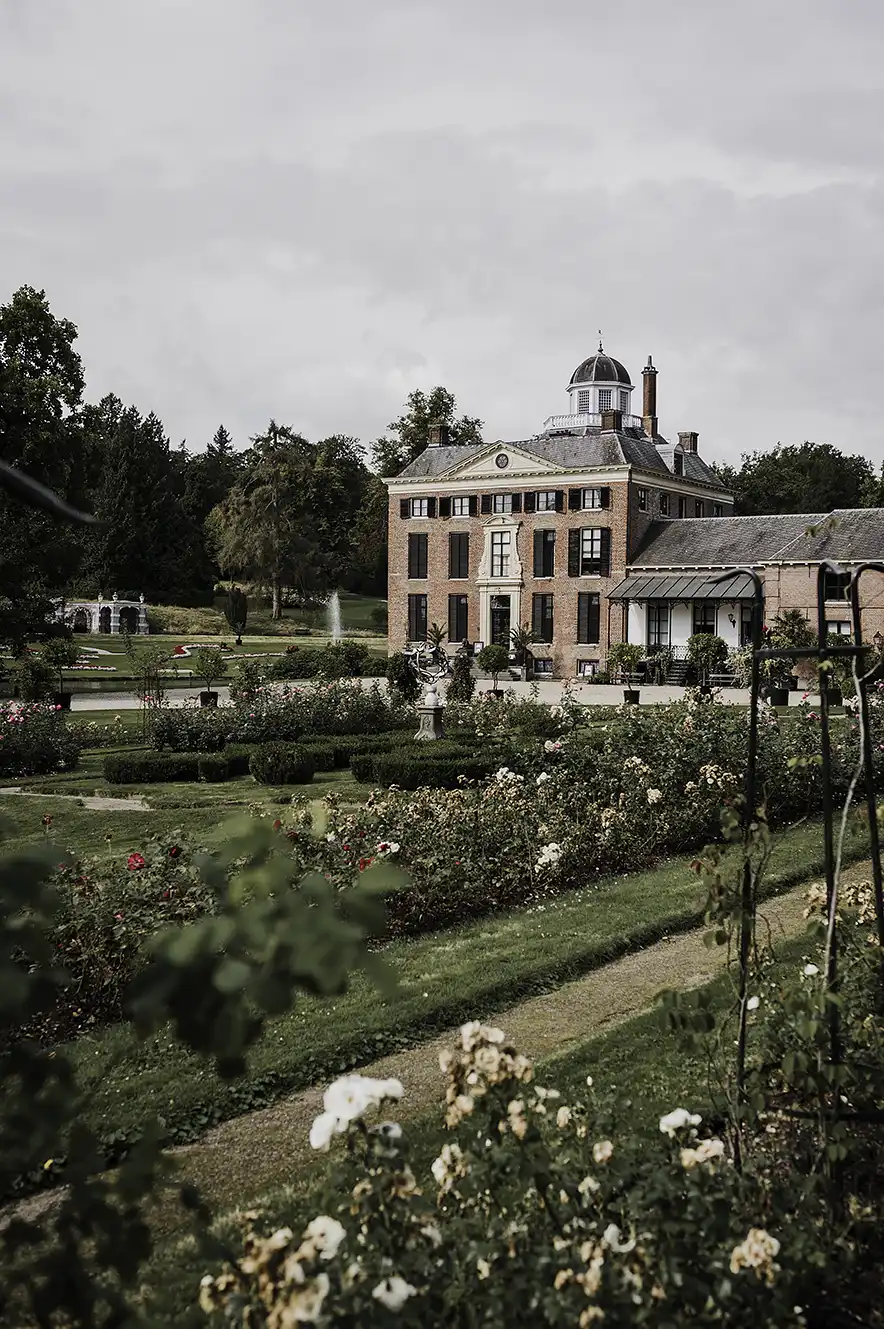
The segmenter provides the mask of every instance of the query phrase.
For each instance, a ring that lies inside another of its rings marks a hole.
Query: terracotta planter
[[[213,708],[217,707],[219,694],[214,691],[203,691],[199,693],[200,706],[203,708]]]

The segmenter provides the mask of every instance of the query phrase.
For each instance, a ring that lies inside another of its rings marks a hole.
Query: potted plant
[[[526,679],[530,670],[533,666],[533,658],[529,648],[539,640],[528,625],[524,624],[512,629],[510,635],[517,665],[524,668]]]
[[[236,634],[236,646],[242,646],[242,634],[245,630],[248,613],[248,602],[246,594],[236,587],[232,587],[227,595],[224,612],[229,625]]]
[[[714,633],[695,633],[688,639],[687,646],[690,660],[696,667],[700,692],[702,696],[711,697],[712,693],[711,676],[723,664],[728,652],[727,644],[724,639]]]
[[[212,690],[212,683],[227,674],[227,664],[220,647],[202,647],[197,651],[194,661],[194,674],[206,682],[206,690],[200,692],[199,697],[201,707],[217,707],[218,701],[218,693]]]
[[[807,649],[817,644],[817,636],[800,610],[787,610],[776,617],[764,633],[764,645],[773,649]],[[767,699],[772,706],[789,706],[789,693],[797,683],[793,675],[794,665],[790,659],[762,661],[762,673],[767,681],[766,687]]]
[[[626,642],[620,642],[611,646],[608,653],[608,668],[612,675],[619,674],[620,680],[631,685],[633,678],[644,655],[644,650],[640,645]],[[624,702],[628,704],[638,704],[640,697],[639,689],[628,686],[624,688]]]
[[[426,643],[432,653],[433,659],[437,663],[440,658],[440,652],[447,635],[446,630],[434,621],[427,630],[426,637]]]
[[[75,666],[79,657],[79,649],[71,639],[59,637],[46,641],[41,650],[43,663],[58,676],[58,689],[53,698],[55,704],[65,711],[71,708],[71,694],[64,691],[63,669]]]
[[[477,657],[477,665],[479,669],[492,676],[492,695],[498,699],[504,696],[504,691],[498,688],[499,675],[509,666],[509,651],[506,646],[499,644],[489,644],[480,651]]]

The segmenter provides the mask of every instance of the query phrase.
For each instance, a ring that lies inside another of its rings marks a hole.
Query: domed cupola
[[[582,362],[572,374],[568,388],[570,413],[574,415],[596,414],[608,410],[619,410],[626,416],[630,413],[633,387],[628,371],[622,363],[605,353],[600,339],[597,352]]]

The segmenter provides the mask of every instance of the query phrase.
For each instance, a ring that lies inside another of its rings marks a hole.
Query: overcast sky
[[[636,385],[649,352],[658,368],[658,412],[664,433],[696,428],[705,457],[736,460],[741,452],[809,438],[884,459],[884,276],[884,6],[875,0],[632,0],[223,0],[0,0],[0,303],[24,282],[45,289],[55,313],[76,322],[91,401],[109,391],[161,417],[173,442],[200,449],[223,421],[241,446],[273,416],[314,438],[340,431],[371,441],[397,416],[409,390],[443,383],[493,439],[528,437],[568,404],[564,387],[603,329],[605,348],[625,363]]]

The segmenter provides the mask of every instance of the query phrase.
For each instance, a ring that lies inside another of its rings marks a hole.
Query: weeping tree
[[[248,599],[244,592],[236,587],[232,587],[228,592],[224,611],[226,619],[231,628],[236,634],[236,645],[242,645],[242,635],[246,627],[248,612]]]

